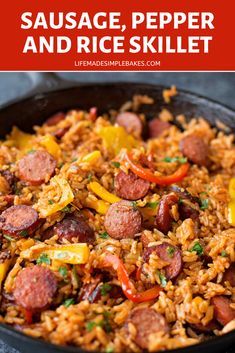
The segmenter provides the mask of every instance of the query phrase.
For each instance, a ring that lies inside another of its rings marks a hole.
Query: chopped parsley
[[[60,164],[59,162],[58,168],[61,169],[63,167],[64,163],[62,161]]]
[[[183,157],[166,157],[162,160],[165,162],[169,163],[180,162],[178,163],[183,164],[187,163],[187,158]]]
[[[62,277],[66,277],[67,276],[67,272],[68,272],[66,267],[62,266],[60,266],[58,272],[59,270],[59,272]]]
[[[165,287],[167,284],[167,280],[165,276],[158,270],[157,269],[157,274],[158,276],[162,287]]]
[[[9,241],[11,241],[9,242],[16,240],[14,238],[6,234],[3,234],[3,237]]]
[[[93,321],[91,321],[86,323],[86,328],[88,332],[90,332],[96,327],[101,327],[108,333],[112,331],[112,328],[110,324],[109,319],[110,314],[108,312],[104,312],[103,315],[104,319],[97,323]]]
[[[146,207],[153,209],[155,209],[159,203],[158,201],[154,202],[150,202],[146,203]]]
[[[107,239],[109,236],[107,232],[104,232],[100,234],[99,233],[99,237],[103,239]]]
[[[70,305],[71,305],[75,303],[75,302],[74,298],[69,298],[65,300],[63,304],[67,309]]]
[[[27,151],[27,154],[31,154],[36,152],[36,150],[35,149],[31,149]]]
[[[223,257],[227,257],[228,255],[226,251],[224,249],[221,253],[222,258]]]
[[[134,210],[137,210],[137,202],[136,201],[132,201],[131,204]]]
[[[20,195],[21,194],[21,190],[19,189],[15,189],[15,195]]]
[[[61,211],[65,213],[70,213],[71,211],[71,207],[72,206],[68,205],[64,207]]]
[[[50,199],[49,201],[48,199],[48,204],[50,205],[54,204],[54,201]]]
[[[196,242],[193,246],[190,251],[193,252],[194,250],[197,254],[197,255],[201,256],[202,255],[204,251],[202,245],[198,242]]]
[[[91,332],[98,324],[92,321],[88,322],[86,324],[86,330],[89,332]]]
[[[23,230],[19,233],[21,237],[22,235],[24,237],[28,235],[28,234],[27,230]]]
[[[114,347],[109,346],[109,347],[106,348],[105,353],[113,353],[114,351]]]
[[[175,252],[175,248],[171,246],[170,245],[167,249],[167,253],[170,258],[172,258],[173,257]]]
[[[37,260],[36,259],[37,264],[42,264],[44,263],[50,265],[51,261],[48,255],[44,253],[42,253]]]
[[[77,158],[73,158],[71,161],[72,163],[77,161]]]
[[[200,209],[203,210],[207,209],[209,204],[209,199],[202,199],[204,200],[200,200]]]
[[[115,161],[111,162],[111,164],[116,168],[120,168],[120,163]]]
[[[92,173],[89,173],[87,177],[88,181],[91,182],[92,178]]]
[[[112,287],[109,283],[106,283],[102,284],[102,285],[100,289],[101,295],[104,296],[108,294],[112,288]]]

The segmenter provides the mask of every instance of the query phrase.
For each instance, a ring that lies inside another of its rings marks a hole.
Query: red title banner
[[[98,0],[89,1],[85,0],[10,0],[1,5],[0,20],[0,41],[1,45],[0,70],[25,70],[117,71],[206,70],[235,70],[235,52],[233,48],[233,9],[219,0],[176,1],[130,0],[126,2],[122,1]]]

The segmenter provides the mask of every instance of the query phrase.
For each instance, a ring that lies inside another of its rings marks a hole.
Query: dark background
[[[175,84],[178,88],[187,89],[191,91],[217,100],[235,109],[235,96],[234,92],[235,88],[235,72],[222,73],[224,72],[212,73],[202,72],[198,73],[182,72],[177,73],[173,72],[160,72],[140,73],[136,72],[124,73],[110,73],[106,72],[102,73],[93,73],[89,72],[85,73],[71,72],[66,73],[57,73],[62,77],[79,82],[87,82],[120,81],[143,82],[166,85],[168,86]],[[17,98],[29,91],[32,87],[32,83],[29,77],[24,73],[13,72],[9,73],[2,72],[0,75],[0,105],[12,99]]]
[[[85,73],[80,73],[73,72],[69,73],[58,73],[59,76],[82,83],[85,82],[101,82],[105,81],[109,82],[116,81],[121,81],[140,82],[158,84],[169,86],[173,84],[179,88],[189,90],[216,100],[229,106],[235,109],[235,72],[225,73],[205,73],[207,72],[193,73],[188,72],[170,73],[161,72],[141,73],[134,72],[126,73],[93,73],[89,72]],[[20,97],[30,91],[32,86],[32,82],[28,74],[15,72],[7,73],[2,72],[0,75],[0,106],[12,100]],[[0,353],[19,353],[15,350],[10,348],[0,341]],[[235,348],[232,348],[228,353],[235,353]]]

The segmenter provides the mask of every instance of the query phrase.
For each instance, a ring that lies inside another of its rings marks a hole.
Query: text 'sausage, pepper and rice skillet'
[[[145,116],[138,113],[139,104],[152,104],[153,100],[146,96],[134,96],[132,102],[127,102],[118,112],[112,111],[108,115],[98,116],[96,107],[87,112],[76,110],[51,116],[42,126],[36,126],[34,134],[24,133],[15,126],[8,137],[0,143],[0,220],[1,242],[0,262],[1,304],[0,322],[6,323],[27,334],[60,345],[71,345],[104,352],[139,352],[143,350],[155,351],[191,345],[235,329],[235,158],[234,135],[211,128],[203,118],[193,119],[188,123],[183,115],[175,117],[176,125],[172,124],[173,116],[165,109],[148,123]],[[165,90],[164,95],[167,100],[177,92]]]

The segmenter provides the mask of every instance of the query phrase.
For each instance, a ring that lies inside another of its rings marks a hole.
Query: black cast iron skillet
[[[214,126],[216,120],[220,120],[228,126],[235,132],[235,111],[232,110],[219,103],[182,90],[176,97],[175,96],[169,106],[165,104],[162,97],[162,89],[165,87],[146,84],[125,83],[93,84],[78,85],[67,81],[63,81],[51,74],[45,73],[43,74],[36,73],[30,74],[34,85],[29,95],[0,108],[0,137],[3,138],[11,129],[14,124],[26,131],[30,131],[33,125],[43,123],[44,120],[55,112],[77,108],[87,109],[93,106],[97,106],[100,113],[106,112],[111,108],[118,108],[135,94],[146,94],[155,99],[155,104],[142,106],[141,111],[145,113],[149,119],[155,116],[163,107],[167,107],[174,115],[181,114],[185,114],[188,119],[195,117],[203,116]],[[41,340],[32,338],[25,335],[6,325],[0,324],[0,338],[11,346],[19,350],[24,353],[58,353],[62,352],[69,353],[86,353],[80,348],[56,346]],[[223,352],[235,343],[235,332],[231,332],[221,337],[217,337],[200,344],[172,351],[168,351],[168,353],[202,353],[200,352],[215,353]]]

